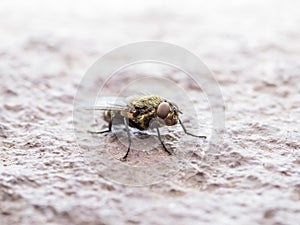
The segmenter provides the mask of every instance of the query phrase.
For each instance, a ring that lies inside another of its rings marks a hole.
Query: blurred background
[[[48,1],[30,0],[26,1],[0,0],[0,139],[1,143],[0,160],[0,224],[241,224],[299,224],[300,184],[299,180],[300,168],[299,138],[300,80],[300,0],[283,0],[179,1],[164,1],[160,0],[144,1],[132,0],[124,1],[74,0]],[[198,55],[213,72],[221,87],[226,106],[226,120],[227,134],[221,154],[214,164],[203,164],[198,154],[192,156],[192,167],[185,169],[166,182],[141,188],[131,188],[106,181],[90,167],[77,147],[73,132],[72,120],[73,98],[82,77],[88,68],[102,55],[114,48],[128,43],[145,40],[161,40],[184,47]]]

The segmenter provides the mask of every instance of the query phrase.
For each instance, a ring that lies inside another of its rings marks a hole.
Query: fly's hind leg
[[[187,131],[181,120],[179,118],[179,122],[185,133],[185,134],[195,137],[206,139],[206,136],[196,135],[191,133]]]
[[[107,133],[112,131],[112,118],[113,118],[110,111],[107,111],[106,113],[105,111],[104,118],[108,123],[108,128],[100,131],[92,131],[88,130],[88,133],[95,134],[100,134]]]
[[[124,123],[125,125],[128,138],[128,146],[126,154],[121,158],[121,161],[126,161],[126,159],[130,151],[131,147],[131,137],[129,128],[128,123],[128,119],[124,117]]]
[[[92,131],[88,130],[87,132],[93,134],[99,134],[111,132],[112,128],[112,121],[110,121],[107,129],[106,129],[99,131]]]

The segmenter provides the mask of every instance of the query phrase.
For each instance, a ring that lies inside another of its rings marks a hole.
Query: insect
[[[201,138],[206,138],[206,136],[201,136],[193,134],[187,131],[187,130],[178,115],[182,113],[179,108],[176,104],[165,99],[159,96],[152,95],[150,96],[135,96],[127,98],[128,102],[127,104],[112,104],[108,106],[95,106],[88,109],[93,110],[104,110],[104,119],[108,124],[108,128],[101,131],[88,131],[89,133],[96,134],[100,134],[110,132],[112,131],[112,126],[113,122],[122,123],[125,125],[126,130],[128,138],[128,146],[126,154],[120,160],[125,161],[130,151],[131,147],[131,136],[129,126],[140,130],[156,129],[159,140],[164,150],[171,156],[172,153],[165,145],[161,137],[159,128],[163,126],[171,126],[175,125],[179,123],[186,134],[194,137]]]

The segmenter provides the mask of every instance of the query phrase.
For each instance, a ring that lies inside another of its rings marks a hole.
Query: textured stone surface
[[[0,16],[0,224],[197,224],[300,224],[300,154],[299,150],[300,88],[300,26],[299,1],[206,1],[180,1],[175,4],[157,1],[142,5],[139,1],[129,2],[117,2],[81,1],[76,4],[72,1],[62,1],[58,4],[32,0],[24,2],[10,1],[1,1]],[[212,70],[221,87],[226,105],[226,133],[222,151],[214,163],[201,164],[201,156],[193,155],[193,167],[186,168],[165,182],[138,188],[134,188],[111,183],[95,172],[77,146],[73,132],[72,121],[73,98],[80,80],[87,69],[98,57],[114,47],[130,42],[151,39],[167,41],[185,47],[197,54]]]

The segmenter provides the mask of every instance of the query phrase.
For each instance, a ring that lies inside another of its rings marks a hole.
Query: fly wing
[[[105,110],[120,111],[128,109],[127,100],[126,102],[126,97],[101,97],[99,98],[98,98],[94,105],[88,106],[81,106],[80,108],[87,110]]]
[[[87,107],[83,107],[83,109],[88,110],[104,110],[119,111],[125,110],[129,107],[112,106],[101,106],[97,105],[95,106]]]

